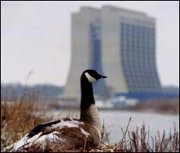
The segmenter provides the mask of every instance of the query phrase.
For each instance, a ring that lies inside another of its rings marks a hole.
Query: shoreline
[[[149,108],[151,109],[138,109],[126,108],[128,107],[124,108],[102,108],[98,107],[97,109],[100,111],[106,112],[110,111],[114,112],[113,111],[130,112],[143,113],[152,113],[166,115],[179,115],[179,112],[169,111],[165,111],[153,109]],[[56,111],[61,110],[65,110],[65,111],[69,110],[70,112],[70,110],[77,111],[75,110],[79,111],[79,107],[65,106],[66,107],[62,106],[64,107],[58,106],[60,107],[50,107],[48,108]]]

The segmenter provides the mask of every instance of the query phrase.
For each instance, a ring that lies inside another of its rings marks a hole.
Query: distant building
[[[77,12],[72,14],[72,23],[71,27],[72,33],[71,41],[72,45],[71,65],[63,97],[70,98],[78,98],[80,95],[80,76],[83,70],[91,68],[96,70],[103,74],[108,75],[107,79],[100,81],[95,84],[95,95],[102,97],[108,97],[114,95],[121,95],[134,98],[140,98],[158,96],[161,92],[161,87],[156,66],[156,30],[155,19],[149,16],[144,13],[110,6],[104,6],[100,9],[88,7],[83,7]]]

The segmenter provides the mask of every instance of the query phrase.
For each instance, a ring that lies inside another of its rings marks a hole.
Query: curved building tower
[[[156,32],[155,19],[146,15],[145,13],[109,6],[104,6],[100,9],[86,7],[82,7],[79,12],[72,14],[72,60],[68,78],[64,94],[64,97],[77,97],[80,92],[79,81],[80,75],[84,69],[89,68],[95,69],[101,73],[106,75],[109,77],[103,81],[106,81],[95,85],[95,94],[101,97],[106,97],[116,95],[123,95],[132,98],[145,99],[159,96],[161,93],[161,87],[156,67]]]
[[[105,6],[102,10],[102,40],[103,62],[104,72],[110,77],[106,80],[107,85],[110,86],[114,94],[123,95],[129,97],[141,99],[155,97],[159,97],[161,94],[161,87],[156,67],[156,32],[155,19],[146,15],[145,13],[119,8]]]
[[[99,73],[103,74],[102,56],[102,52],[101,48],[102,46],[101,31],[101,12],[99,9],[87,7],[82,7],[79,12],[73,13],[71,17],[71,48],[72,52],[71,57],[71,64],[64,93],[62,98],[69,99],[75,99],[80,98],[80,76],[85,69],[94,69],[98,71]],[[106,89],[104,80],[100,80],[102,81],[96,82],[94,84],[94,91],[97,96],[100,96],[105,98],[108,96],[107,91],[108,93],[107,87]]]

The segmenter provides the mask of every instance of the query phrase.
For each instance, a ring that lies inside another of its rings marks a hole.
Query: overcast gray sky
[[[16,82],[25,83],[28,75],[31,74],[28,80],[28,84],[46,83],[50,83],[58,85],[65,85],[66,79],[70,65],[70,57],[71,53],[70,46],[70,21],[71,13],[78,11],[81,6],[91,6],[99,8],[103,5],[110,5],[117,6],[144,12],[156,18],[157,26],[157,67],[159,76],[162,84],[165,85],[174,85],[179,86],[179,1],[144,1],[140,2],[136,1],[74,1],[70,2],[66,1],[58,1],[50,2],[52,1],[32,2],[1,2],[1,82],[7,83],[8,82]]]

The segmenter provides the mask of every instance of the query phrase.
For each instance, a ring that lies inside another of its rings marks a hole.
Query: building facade
[[[65,89],[63,96],[69,98],[78,98],[80,95],[80,74],[86,69],[95,69],[100,73],[107,75],[107,79],[98,82],[94,84],[95,94],[101,97],[107,97],[115,95],[124,95],[128,97],[140,98],[150,96],[158,96],[161,92],[161,87],[156,66],[156,26],[155,19],[146,15],[145,13],[109,6],[104,6],[100,9],[87,7],[83,7],[77,12],[72,14],[72,41],[71,39],[72,48],[71,65]]]

